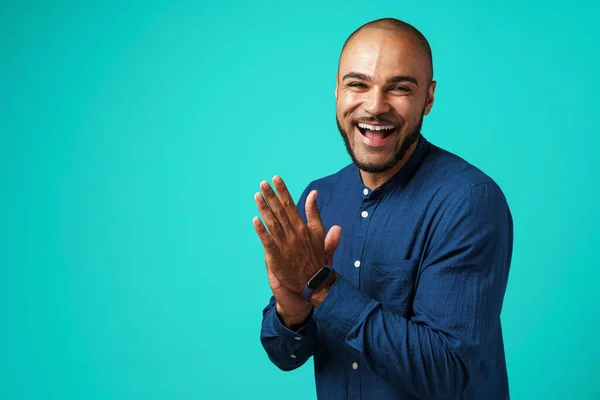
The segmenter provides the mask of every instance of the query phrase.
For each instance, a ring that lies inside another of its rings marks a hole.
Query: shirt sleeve
[[[282,322],[276,312],[276,300],[272,295],[270,301],[263,311],[263,315],[262,326],[260,336],[261,343],[271,361],[279,368],[285,371],[293,370],[301,366],[313,355],[317,340],[317,327],[313,318],[314,308],[311,312],[309,316],[302,326],[295,331],[288,329]],[[311,184],[304,191],[297,203],[297,207],[303,220],[306,222],[306,218],[304,209],[306,198],[311,189]]]
[[[313,315],[314,309],[300,328],[294,331],[287,328],[282,322],[276,312],[276,302],[273,296],[270,302],[263,312],[263,319],[261,333],[261,342],[270,360],[279,368],[285,371],[293,370],[301,366],[313,355],[317,337],[317,330]]]
[[[362,354],[363,358],[374,372],[390,382],[398,382],[403,389],[419,397],[432,398],[457,398],[467,387],[471,373],[485,354],[486,347],[500,330],[500,313],[507,282],[512,250],[512,217],[500,188],[492,184],[481,184],[471,188],[468,194],[458,201],[447,217],[422,261],[413,306],[414,315],[409,319],[393,313],[340,276],[314,315],[314,319],[321,330],[342,340]]]

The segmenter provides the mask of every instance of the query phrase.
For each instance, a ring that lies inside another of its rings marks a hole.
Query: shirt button
[[[358,364],[357,362],[353,362],[352,364],[352,368],[355,370],[359,369],[358,368]]]
[[[362,211],[361,215],[363,218],[367,218],[368,216],[368,212],[366,211]]]
[[[297,357],[295,354],[291,354],[290,357],[294,359],[298,358]]]
[[[369,193],[368,189],[366,188],[363,189],[363,194],[366,195],[370,194]]]
[[[302,340],[302,337],[298,336],[297,337],[296,335],[295,340],[300,341]]]
[[[357,260],[354,262],[354,266],[358,268],[359,267],[360,267],[361,262],[359,261],[361,260]]]

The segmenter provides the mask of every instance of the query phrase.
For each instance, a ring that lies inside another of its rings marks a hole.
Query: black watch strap
[[[329,276],[334,270],[329,266],[325,266],[315,273],[309,280],[302,292],[302,297],[307,301],[309,301],[310,297],[313,293]]]

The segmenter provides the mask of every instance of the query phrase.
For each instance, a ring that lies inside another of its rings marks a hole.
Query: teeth
[[[363,123],[359,123],[358,126],[363,129],[366,129],[374,131],[387,130],[391,130],[395,129],[395,126],[391,125],[382,126],[376,125],[371,125]]]

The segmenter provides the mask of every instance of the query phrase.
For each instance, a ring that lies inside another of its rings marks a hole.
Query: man
[[[273,181],[277,194],[265,180],[254,198],[265,224],[256,216],[252,222],[264,247],[268,278],[273,295],[263,314],[261,341],[271,361],[283,370],[294,370],[313,356],[318,399],[509,399],[509,394],[500,317],[512,252],[512,218],[502,191],[489,177],[464,160],[429,143],[420,133],[423,116],[429,113],[433,104],[435,87],[429,43],[416,28],[395,19],[382,19],[363,25],[348,38],[340,57],[335,95],[338,126],[353,163],[333,175],[312,182],[303,193],[296,208],[282,180],[276,176]]]

